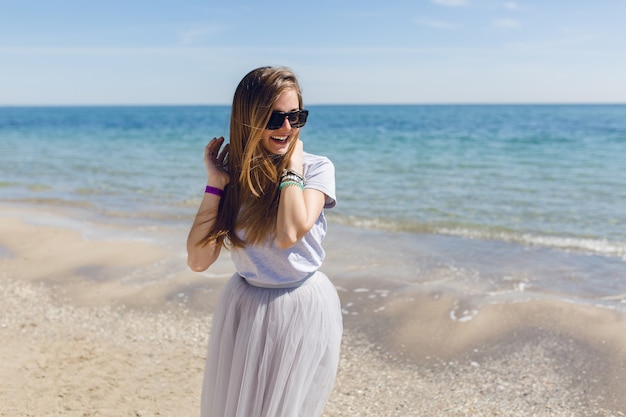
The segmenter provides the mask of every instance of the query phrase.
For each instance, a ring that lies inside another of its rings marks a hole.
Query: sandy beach
[[[209,274],[195,274],[184,268],[183,247],[174,253],[152,242],[116,237],[89,240],[72,228],[31,223],[23,220],[38,213],[36,209],[19,217],[0,206],[0,416],[199,416],[199,398],[212,310],[220,290],[232,269],[226,254]],[[550,299],[484,306],[468,320],[451,320],[451,311],[464,310],[457,295],[428,287],[381,288],[379,282],[331,275],[344,305],[345,334],[337,383],[323,417],[366,416],[626,416],[626,319],[616,311]],[[146,275],[145,271],[167,277],[163,279],[121,279]],[[177,271],[164,266],[183,262]]]

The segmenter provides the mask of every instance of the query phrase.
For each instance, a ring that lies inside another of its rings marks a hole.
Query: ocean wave
[[[602,255],[620,257],[626,260],[626,243],[622,242],[611,241],[601,238],[575,237],[565,236],[543,235],[528,233],[495,231],[485,230],[474,230],[466,228],[435,228],[437,234],[441,234],[488,240],[496,240],[522,244],[528,246],[535,246],[551,248],[567,251],[574,251]]]
[[[626,242],[614,241],[604,238],[576,236],[562,236],[550,234],[543,234],[524,231],[517,231],[494,226],[490,227],[476,225],[466,226],[432,224],[409,222],[378,218],[369,218],[349,215],[333,214],[328,218],[335,223],[358,228],[394,232],[456,236],[469,239],[492,240],[531,246],[550,248],[565,251],[573,251],[598,255],[619,257],[626,260]]]
[[[68,200],[60,198],[32,197],[24,197],[22,198],[5,198],[1,201],[4,203],[22,205],[27,206],[40,207],[44,206],[57,207],[79,208],[88,209],[93,209],[96,207],[93,203],[86,201],[72,200]]]

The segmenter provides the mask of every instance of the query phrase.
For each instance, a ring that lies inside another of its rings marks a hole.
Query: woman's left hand
[[[303,172],[303,142],[298,139],[297,143],[294,145],[295,147],[294,151],[291,156],[290,160],[288,164],[288,168],[295,171],[300,174],[304,173]]]

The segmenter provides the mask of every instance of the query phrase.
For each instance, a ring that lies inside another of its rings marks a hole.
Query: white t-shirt
[[[304,280],[317,271],[322,264],[326,254],[321,244],[326,234],[327,224],[323,210],[311,229],[304,237],[289,249],[280,249],[274,240],[269,241],[263,245],[247,245],[243,248],[233,248],[231,256],[238,274],[251,284],[261,286],[284,286]],[[335,188],[335,175],[333,163],[326,157],[310,154],[305,152],[303,156],[305,187],[315,189],[324,193],[326,197],[324,208],[332,208],[336,205]]]

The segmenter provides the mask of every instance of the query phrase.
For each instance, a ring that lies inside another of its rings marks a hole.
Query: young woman
[[[304,152],[299,133],[308,118],[308,111],[303,108],[301,91],[295,75],[286,68],[261,67],[248,73],[239,84],[235,92],[232,106],[229,144],[224,145],[224,138],[213,138],[205,148],[205,162],[208,179],[205,194],[189,234],[187,245],[189,267],[195,271],[205,271],[218,257],[223,246],[228,245],[237,272],[231,277],[222,293],[214,315],[201,399],[201,417],[315,417],[321,414],[333,385],[337,369],[342,328],[341,310],[337,292],[326,276],[318,270],[326,256],[321,244],[327,228],[323,210],[336,205],[334,167],[329,159]]]

